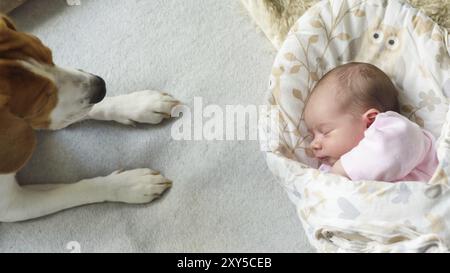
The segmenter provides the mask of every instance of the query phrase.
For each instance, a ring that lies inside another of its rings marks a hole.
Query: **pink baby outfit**
[[[351,180],[374,180],[390,182],[403,181],[428,181],[433,174],[438,164],[437,154],[433,135],[427,131],[422,129],[416,124],[405,117],[393,111],[388,111],[377,115],[374,122],[364,133],[364,137],[358,145],[340,158],[343,168]],[[327,173],[331,168],[331,166],[323,164],[318,169]]]

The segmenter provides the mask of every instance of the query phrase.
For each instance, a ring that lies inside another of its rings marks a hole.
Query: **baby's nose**
[[[319,141],[315,140],[313,140],[310,145],[310,147],[314,150],[320,150],[322,147]]]

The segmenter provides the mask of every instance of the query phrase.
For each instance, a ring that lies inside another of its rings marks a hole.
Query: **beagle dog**
[[[10,19],[0,13],[0,222],[13,222],[35,218],[80,205],[107,201],[133,203],[146,203],[161,195],[172,183],[157,172],[145,168],[126,171],[116,171],[107,176],[81,180],[76,183],[21,186],[17,183],[15,176],[30,158],[36,145],[35,129],[57,130],[84,119],[107,120],[129,125],[135,122],[156,124],[169,117],[172,109],[179,102],[167,94],[154,91],[141,91],[115,97],[105,98],[106,89],[104,79],[83,71],[58,67],[53,63],[51,51],[37,38],[29,34],[18,31]]]

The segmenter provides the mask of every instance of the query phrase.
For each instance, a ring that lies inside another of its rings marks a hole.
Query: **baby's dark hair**
[[[392,111],[399,112],[398,91],[388,76],[381,70],[372,64],[359,62],[353,62],[338,66],[326,73],[319,81],[314,88],[316,88],[328,79],[333,78],[337,81],[338,92],[336,94],[336,100],[340,102],[343,109],[348,109],[353,112],[375,108],[381,112]]]

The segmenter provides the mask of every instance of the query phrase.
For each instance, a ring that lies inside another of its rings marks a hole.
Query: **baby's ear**
[[[36,139],[34,131],[24,120],[10,113],[8,109],[0,107],[0,174],[5,174],[14,173],[21,169],[30,158],[36,145]]]
[[[366,124],[367,129],[373,122],[374,122],[376,117],[380,112],[380,111],[374,108],[372,108],[368,110],[363,114],[363,119]]]

